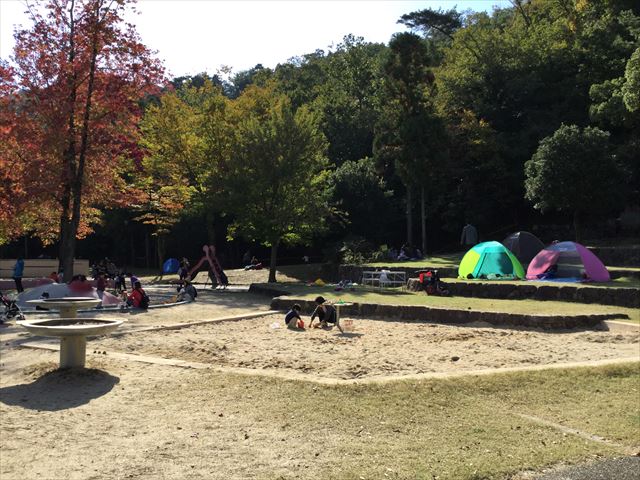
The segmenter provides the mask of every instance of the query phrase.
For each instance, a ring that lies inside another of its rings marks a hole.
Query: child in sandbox
[[[304,323],[300,316],[301,308],[299,304],[294,304],[293,306],[285,316],[285,323],[289,329],[304,329]]]
[[[315,302],[317,305],[314,311],[311,316],[311,319],[309,324],[309,328],[311,328],[315,318],[318,317],[319,321],[319,325],[315,328],[327,328],[329,323],[333,324],[337,324],[337,316],[336,311],[334,306],[324,303],[327,301],[321,296],[317,296]]]

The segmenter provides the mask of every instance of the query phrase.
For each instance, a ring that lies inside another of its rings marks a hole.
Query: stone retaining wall
[[[485,312],[466,310],[454,310],[423,306],[387,305],[362,303],[356,303],[352,306],[341,307],[341,315],[353,317],[376,318],[381,318],[387,321],[426,321],[445,324],[463,324],[473,322],[484,322],[495,325],[523,326],[551,330],[581,328],[592,328],[598,325],[603,321],[615,318],[628,318],[624,315],[610,315],[602,314],[567,316],[545,316],[492,312]],[[296,303],[300,304],[304,314],[310,314],[315,307],[315,303],[310,300],[291,297],[275,297],[271,303],[271,309],[285,311],[289,309]]]
[[[522,284],[490,283],[480,281],[464,282],[448,283],[447,287],[452,295],[467,297],[506,299],[527,299],[564,301],[586,303],[594,303],[632,308],[640,308],[640,288],[604,288],[583,286],[579,287],[565,284],[538,284],[523,282]],[[422,291],[422,286],[417,278],[408,279],[407,289],[414,291]]]

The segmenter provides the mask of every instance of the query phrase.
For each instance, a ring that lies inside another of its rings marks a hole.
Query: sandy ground
[[[202,294],[197,303],[128,316],[127,335],[89,341],[88,371],[56,371],[58,352],[20,348],[21,343],[35,341],[16,326],[0,328],[0,479],[47,479],[274,478],[310,478],[319,461],[325,468],[340,469],[340,456],[318,458],[313,450],[296,448],[311,441],[302,421],[296,429],[296,411],[275,419],[268,405],[255,410],[238,408],[237,399],[257,394],[255,376],[236,377],[214,369],[193,369],[135,361],[133,356],[117,357],[116,352],[187,360],[211,366],[306,379],[380,379],[424,372],[453,372],[498,367],[537,365],[640,356],[640,335],[636,332],[582,332],[554,333],[475,326],[460,327],[354,319],[355,332],[343,336],[334,330],[315,329],[299,332],[283,329],[281,313],[252,319],[221,322],[181,329],[135,333],[137,327],[174,324],[266,310],[269,299],[244,293],[216,292]],[[313,432],[339,452],[329,425],[321,432]],[[107,351],[106,355],[91,355],[91,351]]]
[[[640,334],[636,332],[581,332],[553,333],[519,329],[506,329],[487,326],[448,326],[423,323],[405,323],[353,318],[354,332],[342,334],[336,330],[310,329],[303,331],[292,331],[283,327],[282,315],[268,315],[263,317],[239,321],[210,324],[179,330],[137,333],[95,342],[97,349],[172,358],[221,366],[246,368],[269,372],[338,379],[359,379],[408,375],[432,372],[447,372],[540,365],[620,358],[640,358]]]
[[[168,325],[231,316],[246,313],[252,313],[268,310],[271,298],[263,295],[250,294],[242,291],[222,291],[200,290],[196,301],[188,304],[165,308],[151,309],[145,312],[135,311],[122,313],[111,311],[107,311],[103,313],[94,313],[82,315],[103,318],[115,318],[126,321],[128,327],[159,325]],[[151,288],[150,295],[154,299],[154,292]]]

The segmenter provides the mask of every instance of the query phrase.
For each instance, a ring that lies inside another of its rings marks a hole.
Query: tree
[[[161,97],[159,105],[152,105],[147,110],[141,125],[142,135],[141,143],[146,153],[143,163],[142,179],[144,183],[174,190],[175,198],[181,198],[181,204],[186,210],[204,216],[209,244],[214,245],[216,240],[215,219],[216,215],[224,212],[221,199],[225,187],[223,171],[229,159],[233,137],[233,129],[229,112],[230,101],[224,96],[221,88],[206,79],[198,88],[187,83],[176,92],[168,93]]]
[[[640,47],[634,51],[627,63],[625,71],[625,78],[626,82],[622,88],[624,101],[625,105],[630,112],[635,112],[640,110]]]
[[[358,161],[346,161],[331,174],[331,182],[334,201],[342,211],[347,214],[349,223],[348,230],[354,232],[374,242],[378,245],[389,242],[395,225],[402,212],[392,200],[393,191],[389,190],[384,180],[376,172],[374,159],[364,158]]]
[[[36,9],[30,9],[33,26],[30,30],[17,31],[13,61],[14,67],[9,76],[12,88],[8,94],[3,93],[3,110],[1,124],[5,126],[3,133],[13,140],[12,158],[25,162],[19,182],[24,193],[26,210],[20,215],[21,219],[33,216],[40,221],[39,209],[45,217],[57,215],[59,219],[60,263],[67,279],[72,276],[77,236],[89,230],[88,220],[96,219],[99,206],[129,201],[124,192],[125,183],[119,175],[119,165],[124,161],[139,160],[135,145],[137,119],[140,113],[139,102],[144,95],[155,89],[162,76],[162,68],[142,43],[132,26],[123,21],[124,11],[133,4],[134,0],[49,0],[45,5],[48,12],[45,16]]]
[[[412,243],[413,239],[412,208],[412,193],[415,188],[420,188],[421,197],[422,248],[426,251],[426,195],[425,186],[436,181],[438,165],[443,163],[443,159],[446,154],[446,133],[443,124],[436,114],[431,99],[433,88],[434,76],[429,67],[429,55],[423,40],[414,33],[396,34],[390,42],[388,56],[384,65],[385,77],[385,90],[383,111],[381,115],[374,146],[376,156],[380,162],[393,162],[395,170],[401,179],[406,189],[407,242]]]
[[[229,195],[228,204],[235,218],[229,232],[231,237],[241,235],[252,241],[258,241],[271,248],[269,282],[276,282],[277,248],[282,243],[293,244],[303,242],[323,230],[328,211],[328,206],[326,141],[318,126],[318,118],[303,106],[295,110],[286,96],[276,94],[273,87],[249,86],[236,101],[238,120],[233,160],[229,165],[228,188]]]
[[[377,120],[381,86],[380,73],[382,55],[385,50],[384,45],[367,43],[360,37],[347,35],[334,51],[321,60],[321,66],[325,74],[325,80],[317,89],[319,94],[310,108],[322,112],[322,129],[329,143],[328,155],[331,162],[338,166],[347,160],[355,161],[371,156],[375,125]]]
[[[529,206],[524,200],[524,163],[533,155],[542,138],[552,135],[562,123],[583,126],[589,124],[590,89],[593,84],[598,84],[623,76],[626,61],[638,44],[632,32],[639,19],[623,9],[635,2],[620,0],[614,2],[537,0],[525,1],[513,0],[514,8],[496,10],[491,14],[481,13],[465,15],[462,27],[452,34],[453,40],[437,73],[438,106],[454,123],[462,111],[468,111],[494,131],[503,154],[507,174],[495,189],[503,209],[512,212],[518,222],[525,220],[524,215],[529,213]],[[482,215],[492,222],[492,227],[505,226],[504,217],[496,210],[487,210]]]
[[[619,181],[618,169],[609,151],[609,134],[597,128],[587,127],[583,130],[574,125],[562,125],[553,135],[542,140],[538,149],[532,157],[525,165],[526,178],[525,182],[526,198],[534,203],[534,208],[543,211],[552,210],[572,212],[576,241],[580,241],[581,236],[580,223],[585,214],[601,213],[615,208],[619,198],[617,194]]]

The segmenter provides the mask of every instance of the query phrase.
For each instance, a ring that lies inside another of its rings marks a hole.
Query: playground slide
[[[192,278],[194,274],[200,271],[205,263],[208,263],[209,270],[212,271],[219,285],[224,286],[228,285],[228,279],[221,266],[215,254],[215,247],[213,246],[204,245],[203,248],[204,255],[189,272],[189,277]]]

